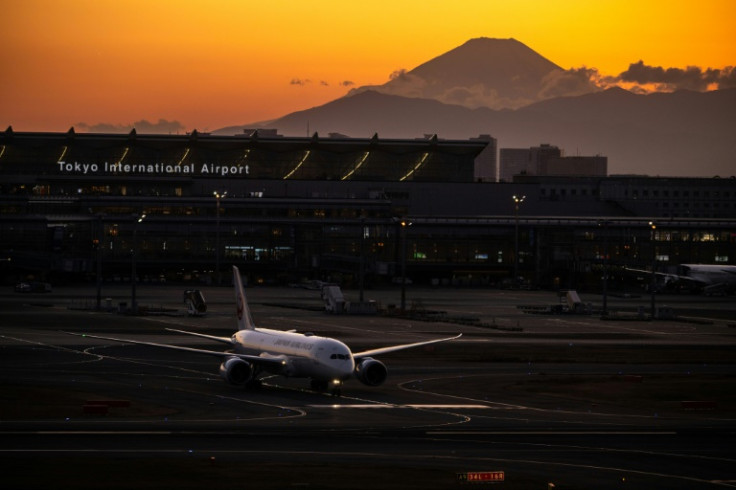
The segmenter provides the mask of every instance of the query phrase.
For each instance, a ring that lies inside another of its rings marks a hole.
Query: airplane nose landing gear
[[[334,396],[338,397],[341,396],[341,390],[343,382],[339,379],[335,379],[330,381],[311,379],[311,387],[314,391],[323,392],[327,392]]]
[[[332,395],[336,397],[340,397],[341,395],[342,381],[338,379],[334,379],[330,384],[330,391]]]

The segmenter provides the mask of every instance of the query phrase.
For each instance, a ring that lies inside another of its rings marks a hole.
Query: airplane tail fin
[[[238,267],[233,266],[233,281],[235,290],[236,310],[236,315],[238,326],[238,330],[252,330],[256,327],[253,322],[247,302],[241,278]]]

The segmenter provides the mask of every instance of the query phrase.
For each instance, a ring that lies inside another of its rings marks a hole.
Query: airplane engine
[[[356,365],[355,372],[357,378],[363,383],[369,386],[379,386],[386,380],[388,373],[386,366],[381,362],[371,358],[365,358]]]
[[[243,386],[253,379],[254,371],[253,366],[249,363],[238,358],[232,357],[223,362],[220,367],[220,376],[231,385]]]

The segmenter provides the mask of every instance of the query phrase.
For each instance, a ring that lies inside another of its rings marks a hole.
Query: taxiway
[[[84,309],[89,289],[58,289],[50,295],[0,295],[0,423],[3,478],[11,488],[200,488],[204,485],[269,488],[460,488],[467,485],[458,475],[474,471],[504,471],[503,488],[621,488],[736,488],[736,367],[733,356],[736,332],[730,322],[731,302],[687,296],[691,321],[604,321],[592,316],[543,316],[523,314],[516,305],[549,301],[549,293],[482,290],[411,290],[425,307],[483,318],[486,327],[392,317],[327,315],[310,307],[319,304],[318,292],[292,289],[252,288],[247,293],[258,326],[313,332],[339,338],[354,349],[463,333],[461,340],[381,357],[389,369],[388,383],[375,389],[349,380],[341,398],[311,391],[306,380],[267,377],[260,391],[244,391],[227,386],[217,375],[218,361],[213,358],[65,335],[64,331],[133,337],[153,341],[212,347],[203,340],[165,332],[167,326],[228,336],[234,329],[232,290],[223,287],[205,291],[210,305],[207,317],[187,317],[179,303],[181,291],[173,286],[140,287],[140,301],[168,313],[135,317]],[[386,303],[397,291],[372,292]],[[126,298],[123,288],[109,292],[116,300]]]

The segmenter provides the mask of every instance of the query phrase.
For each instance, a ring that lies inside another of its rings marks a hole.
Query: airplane
[[[294,330],[282,331],[256,327],[251,316],[238,267],[233,266],[233,278],[236,303],[237,331],[230,337],[219,337],[195,332],[166,328],[167,331],[199,337],[224,344],[230,348],[226,352],[135,340],[67,332],[82,337],[158,347],[219,357],[222,361],[219,371],[222,378],[231,385],[252,388],[260,386],[259,376],[266,373],[298,378],[310,378],[312,389],[318,391],[327,391],[339,396],[344,381],[353,377],[369,386],[379,386],[386,380],[388,373],[387,366],[372,357],[398,351],[458,339],[462,334],[451,337],[377,348],[353,353],[347,345],[336,339],[318,336],[310,333],[298,333]]]
[[[662,278],[665,288],[673,288],[683,287],[687,289],[693,289],[700,290],[707,295],[728,293],[736,290],[736,266],[732,265],[702,264],[681,264],[678,268],[678,274],[659,272],[654,273],[657,277]],[[634,272],[651,275],[651,271],[647,271],[635,269],[626,269]]]

